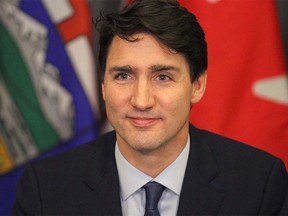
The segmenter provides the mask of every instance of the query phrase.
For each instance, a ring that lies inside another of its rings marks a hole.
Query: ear
[[[192,83],[193,87],[192,85],[191,104],[192,105],[196,103],[199,102],[204,94],[206,87],[207,73],[206,71],[202,74],[201,74],[199,78]]]
[[[102,83],[102,97],[105,102],[105,97],[106,99],[105,94],[105,89],[104,80]]]

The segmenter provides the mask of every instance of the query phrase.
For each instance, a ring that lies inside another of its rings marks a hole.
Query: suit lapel
[[[187,215],[188,212],[190,216],[191,215],[215,215],[219,210],[224,197],[224,195],[215,190],[215,185],[217,185],[217,177],[219,176],[220,172],[214,159],[213,153],[210,149],[205,140],[205,137],[199,135],[199,131],[191,126],[190,129],[190,140],[191,138],[190,152],[182,188],[179,205],[178,211],[178,215]]]
[[[210,149],[205,140],[205,136],[203,137],[197,129],[191,126],[190,129],[190,137],[191,141],[189,157],[186,170],[181,193],[178,211],[177,215],[206,215],[215,215],[219,210],[224,197],[224,195],[215,190],[216,187],[221,187],[221,185],[217,185],[217,177],[219,176],[220,172],[214,159],[213,153]],[[83,215],[122,215],[120,196],[120,189],[118,175],[114,153],[115,145],[115,133],[109,133],[96,143],[97,148],[87,167],[83,180],[79,194],[79,204]]]
[[[120,200],[120,189],[118,175],[114,153],[115,143],[115,133],[110,133],[104,136],[99,142],[94,144],[97,145],[97,149],[90,161],[87,167],[86,175],[84,177],[81,189],[79,196],[79,202],[81,210],[83,215],[122,215],[121,205]]]

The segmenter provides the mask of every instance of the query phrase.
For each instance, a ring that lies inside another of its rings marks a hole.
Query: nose
[[[138,110],[143,111],[151,109],[154,105],[155,104],[155,100],[153,92],[153,88],[149,81],[145,80],[138,80],[134,85],[133,92],[131,100],[131,103],[134,108]]]

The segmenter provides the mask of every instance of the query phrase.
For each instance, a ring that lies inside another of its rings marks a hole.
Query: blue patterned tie
[[[162,185],[156,182],[148,182],[144,187],[146,194],[146,201],[145,212],[144,216],[160,216],[160,214],[157,206],[161,196],[165,187]]]

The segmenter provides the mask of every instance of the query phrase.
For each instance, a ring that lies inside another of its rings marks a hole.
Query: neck
[[[170,143],[163,146],[158,149],[148,150],[138,149],[136,150],[131,148],[129,149],[125,148],[121,148],[121,144],[118,142],[119,149],[121,153],[129,163],[133,165],[133,166],[147,175],[155,178],[179,156],[187,144],[188,134],[185,138],[176,142]]]

